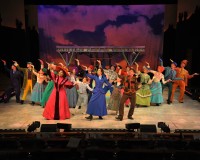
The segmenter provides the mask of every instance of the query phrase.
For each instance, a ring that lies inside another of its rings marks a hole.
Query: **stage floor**
[[[184,104],[177,101],[178,92],[176,95],[174,103],[169,106],[166,102],[167,93],[168,92],[164,91],[164,98],[165,102],[160,106],[155,106],[136,108],[133,116],[134,120],[127,119],[127,113],[129,108],[125,107],[125,113],[123,121],[119,121],[115,120],[116,114],[112,111],[108,111],[108,115],[103,117],[103,120],[99,120],[98,117],[94,117],[92,121],[85,120],[85,115],[80,114],[73,116],[69,119],[63,120],[46,120],[42,115],[44,109],[38,105],[33,106],[29,104],[29,100],[30,96],[28,97],[26,102],[23,105],[15,103],[15,97],[12,98],[9,103],[5,104],[6,103],[0,103],[0,129],[27,129],[29,124],[35,121],[40,121],[41,124],[71,123],[73,128],[100,128],[121,129],[125,129],[125,124],[128,123],[153,124],[157,125],[158,122],[165,122],[170,127],[172,134],[175,129],[200,129],[200,103],[197,101],[192,99],[186,95],[185,96]],[[39,127],[36,131],[37,132],[41,131]],[[69,109],[73,113],[74,109]],[[160,133],[160,128],[156,130]]]

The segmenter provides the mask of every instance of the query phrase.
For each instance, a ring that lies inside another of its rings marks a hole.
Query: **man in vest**
[[[167,86],[168,90],[168,96],[167,103],[170,104],[171,104],[170,97],[171,99],[172,89],[173,81],[176,80],[183,80],[182,78],[176,77],[176,72],[175,68],[177,67],[177,63],[170,59],[171,62],[171,66],[164,67],[165,71],[164,78],[166,81],[170,79],[173,80],[168,82],[169,83],[162,84],[162,92]],[[163,66],[163,62],[161,58],[160,60],[161,66]]]
[[[200,75],[197,73],[195,73],[191,75],[190,76],[187,70],[185,68],[188,62],[187,60],[182,60],[180,66],[181,67],[177,67],[175,68],[176,74],[176,78],[180,78],[183,80],[174,80],[174,82],[172,88],[171,101],[172,103],[174,99],[174,95],[177,87],[181,88],[180,89],[180,94],[178,99],[179,103],[183,103],[185,88],[188,84],[188,79],[192,78],[196,75]]]

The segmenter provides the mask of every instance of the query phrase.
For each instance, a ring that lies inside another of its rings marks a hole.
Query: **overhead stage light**
[[[170,129],[169,126],[167,126],[165,122],[158,122],[157,127],[161,129],[161,131],[166,133],[170,133]]]
[[[30,126],[29,124],[27,130],[29,132],[33,132],[38,128],[40,127],[40,122],[38,121],[33,122]]]
[[[128,123],[126,124],[125,125],[126,129],[129,131],[135,131],[136,130],[137,132],[140,127],[140,123]]]
[[[57,128],[60,129],[64,129],[64,132],[69,132],[71,130],[72,126],[72,124],[62,123],[57,123]]]

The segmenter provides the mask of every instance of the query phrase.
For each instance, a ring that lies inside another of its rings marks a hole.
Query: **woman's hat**
[[[94,66],[93,65],[89,65],[88,69],[89,68],[92,70],[94,70]]]
[[[166,69],[162,66],[158,66],[158,70],[162,71],[161,72],[161,73]]]
[[[65,73],[68,77],[69,73],[68,75],[68,69],[65,67],[60,66],[56,66],[56,71],[64,70],[62,71],[65,72]]]

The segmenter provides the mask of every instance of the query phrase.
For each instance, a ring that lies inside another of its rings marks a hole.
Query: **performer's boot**
[[[89,117],[85,117],[86,119],[91,120],[93,119],[93,116],[91,115],[87,116]]]
[[[23,104],[24,104],[24,100],[21,100],[20,103]]]
[[[79,106],[76,106],[74,109],[74,114],[73,115],[77,114],[78,112]]]
[[[133,120],[134,118],[132,116],[128,116],[128,119]]]
[[[118,120],[122,121],[123,119],[123,117],[122,116],[118,116],[114,118],[116,118],[116,120]]]
[[[99,119],[102,120],[103,120],[102,116],[99,116]]]

